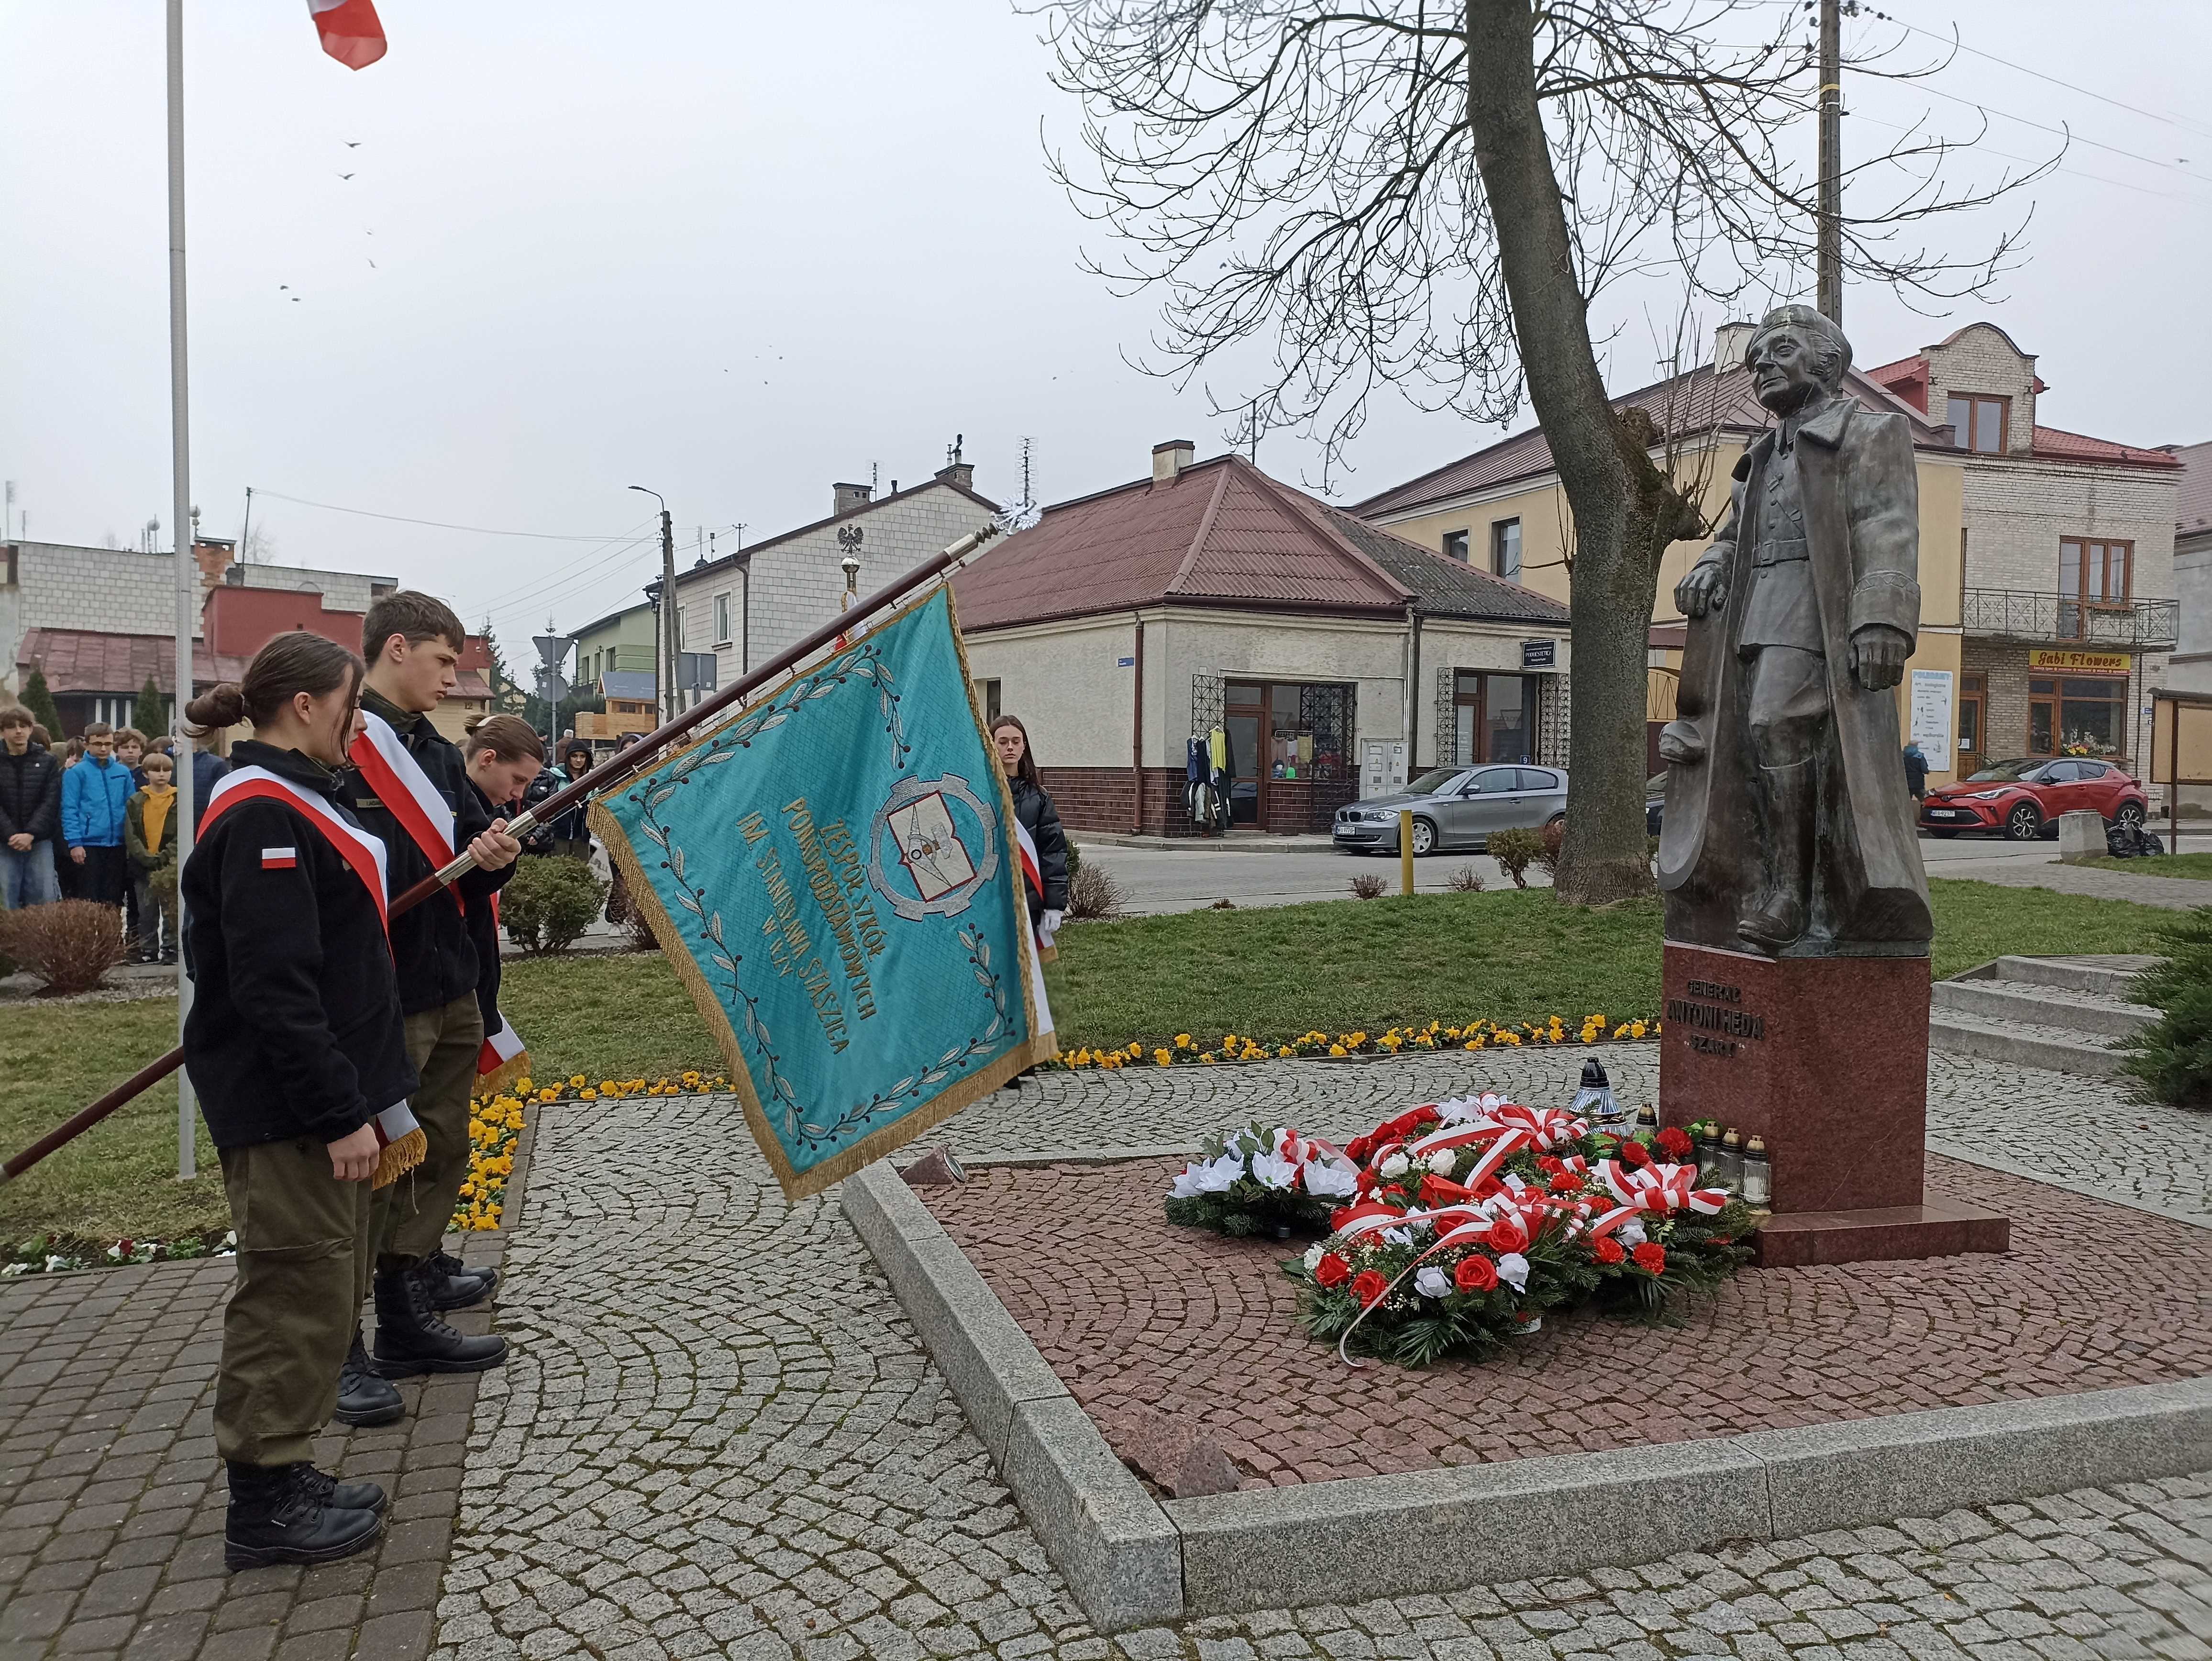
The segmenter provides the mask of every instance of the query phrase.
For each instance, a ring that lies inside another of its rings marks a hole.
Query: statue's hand
[[[1688,618],[1701,618],[1722,607],[1727,598],[1727,582],[1722,567],[1718,562],[1696,563],[1678,584],[1674,594],[1677,608]]]
[[[1869,692],[1893,688],[1900,681],[1911,644],[1905,633],[1886,624],[1870,624],[1854,632],[1850,643],[1850,666],[1860,685]]]

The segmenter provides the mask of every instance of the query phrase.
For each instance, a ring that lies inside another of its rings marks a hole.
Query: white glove
[[[1037,932],[1045,945],[1048,946],[1053,944],[1054,935],[1065,919],[1064,911],[1047,909],[1042,914],[1037,927]]]

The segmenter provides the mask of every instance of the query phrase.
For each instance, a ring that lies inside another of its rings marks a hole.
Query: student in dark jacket
[[[588,863],[591,857],[591,841],[587,821],[588,806],[580,803],[556,818],[551,827],[553,853]],[[595,764],[589,745],[572,739],[562,747],[561,765],[544,794],[584,777]],[[548,785],[549,777],[541,774],[538,785]]]
[[[59,898],[55,861],[55,843],[60,830],[61,766],[49,750],[32,741],[36,727],[27,711],[18,706],[0,711],[0,910],[53,903]]]
[[[469,1107],[484,1034],[477,999],[480,964],[467,919],[510,878],[520,848],[470,787],[461,751],[434,727],[429,715],[455,687],[466,631],[449,606],[428,594],[403,589],[375,600],[363,620],[364,714],[385,722],[451,819],[453,852],[469,851],[477,866],[445,892],[392,920],[390,936],[410,1056],[422,1080],[410,1104],[428,1140],[428,1152],[410,1182],[380,1190],[375,1232],[376,1367],[387,1378],[487,1369],[505,1360],[507,1340],[496,1335],[464,1335],[440,1318],[440,1312],[482,1302],[496,1285],[495,1271],[471,1269],[443,1249],[443,1238],[469,1168]],[[395,894],[434,873],[444,857],[433,861],[362,770],[370,757],[366,738],[356,742],[349,800],[366,827],[384,842]]]
[[[185,1063],[217,1152],[238,1238],[236,1287],[226,1312],[213,1428],[230,1481],[225,1559],[230,1567],[329,1561],[367,1548],[381,1532],[385,1494],[373,1483],[340,1483],[312,1465],[313,1441],[339,1405],[349,1344],[357,1341],[361,1262],[367,1251],[372,1185],[382,1153],[376,1117],[416,1088],[383,922],[386,893],[376,845],[344,807],[339,779],[356,717],[362,666],[343,646],[297,631],[264,645],[238,684],[222,684],[188,704],[185,715],[203,730],[251,719],[258,736],[237,745],[240,773],[210,810],[180,881],[190,921],[185,952],[197,993],[183,1032]]]
[[[1049,795],[1043,789],[1024,723],[1013,715],[1000,715],[991,723],[990,733],[1012,796],[1016,814],[1035,844],[1042,892],[1024,881],[1032,922],[1044,945],[1050,946],[1068,906],[1069,882],[1066,837]]]
[[[500,818],[514,816],[534,782],[544,776],[543,740],[528,722],[514,715],[492,715],[471,720],[461,746],[470,783],[489,816]],[[501,1020],[497,1004],[501,975],[500,929],[495,904],[472,908],[466,916],[479,961],[478,1006],[486,1034],[496,1031]]]

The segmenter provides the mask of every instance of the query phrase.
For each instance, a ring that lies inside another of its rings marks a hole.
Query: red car
[[[2148,801],[2139,782],[2116,765],[2100,760],[2073,757],[2027,758],[1996,763],[1955,783],[1928,791],[1919,812],[1918,825],[1941,839],[1967,832],[1999,832],[2015,841],[2056,835],[2059,814],[2069,811],[2094,808],[2108,822],[2143,823]]]

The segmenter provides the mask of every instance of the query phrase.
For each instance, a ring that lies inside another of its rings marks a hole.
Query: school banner
[[[866,630],[854,643],[593,804],[591,818],[718,1041],[754,1134],[788,1197],[811,1196],[886,1154],[1056,1051],[1027,910],[1011,797],[974,703],[949,591],[942,587]]]

